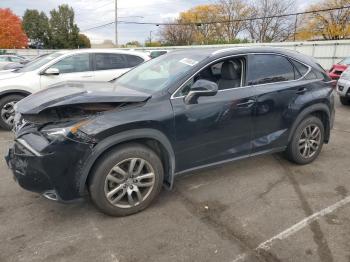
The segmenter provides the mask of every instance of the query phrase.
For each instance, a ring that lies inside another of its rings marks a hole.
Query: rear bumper
[[[38,136],[32,140],[24,140],[28,143],[29,148],[21,143],[16,141],[13,147],[9,149],[7,156],[5,158],[7,164],[12,171],[15,180],[24,189],[42,194],[48,199],[66,202],[81,198],[82,196],[79,191],[81,170],[84,162],[91,150],[88,144],[82,144],[68,140],[55,145],[48,143],[42,150],[38,150],[37,142],[39,141]],[[41,141],[40,148],[43,146]]]

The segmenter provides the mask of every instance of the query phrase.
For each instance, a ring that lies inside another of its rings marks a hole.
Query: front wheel
[[[17,102],[24,98],[24,96],[18,95],[9,95],[0,99],[0,127],[1,127],[6,130],[10,130],[13,129],[15,112],[14,107]]]
[[[318,117],[310,116],[303,120],[296,129],[290,142],[287,148],[286,153],[287,158],[293,162],[301,165],[310,163],[316,159],[321,151],[324,141],[324,127],[322,122]]]
[[[103,212],[112,216],[127,216],[138,212],[149,206],[159,193],[161,189],[163,181],[163,166],[157,154],[147,147],[139,144],[126,144],[115,149],[105,154],[92,171],[92,176],[89,182],[89,189],[92,201]]]

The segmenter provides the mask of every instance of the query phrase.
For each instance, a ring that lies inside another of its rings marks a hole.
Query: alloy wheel
[[[311,124],[307,126],[306,126],[302,132],[298,143],[299,149],[299,151],[303,158],[307,159],[313,157],[317,152],[320,146],[321,142],[321,131],[320,129],[317,125]]]
[[[154,170],[150,164],[146,160],[139,158],[131,158],[122,161],[115,165],[106,176],[104,189],[107,200],[113,205],[120,208],[130,208],[138,205],[144,201],[151,193],[155,183],[155,175]]]
[[[14,107],[17,102],[18,101],[13,101],[6,103],[1,109],[1,117],[2,119],[8,126],[12,127],[14,123],[15,112]]]

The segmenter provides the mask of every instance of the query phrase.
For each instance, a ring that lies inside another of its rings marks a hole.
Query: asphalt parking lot
[[[350,107],[341,106],[337,101],[336,121],[330,144],[325,145],[319,158],[313,163],[307,166],[297,166],[286,161],[279,155],[262,156],[244,160],[212,169],[178,177],[173,191],[163,191],[157,201],[150,208],[139,214],[123,218],[112,218],[99,213],[88,201],[67,205],[51,202],[36,194],[22,190],[13,180],[4,160],[3,156],[11,144],[12,133],[0,131],[0,261],[114,261],[254,261],[295,261],[350,262],[350,201],[338,202],[350,196]]]

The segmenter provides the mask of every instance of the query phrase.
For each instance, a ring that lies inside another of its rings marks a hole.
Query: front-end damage
[[[78,97],[74,97],[74,102],[70,103],[65,100],[55,99],[55,101],[41,101],[39,105],[34,103],[28,105],[29,100],[35,100],[35,97],[29,97],[28,101],[21,101],[16,109],[15,125],[14,129],[15,135],[15,143],[5,158],[14,175],[15,180],[25,189],[43,194],[47,198],[54,200],[65,201],[70,201],[81,197],[80,184],[81,170],[83,169],[85,161],[92,152],[94,148],[99,141],[93,136],[82,131],[82,127],[89,125],[98,119],[100,115],[106,112],[113,113],[118,113],[118,111],[127,109],[128,107],[141,105],[147,99],[126,99],[126,97],[120,100],[108,98],[106,102],[100,100],[96,103],[89,95],[89,102],[82,98],[80,102]]]

